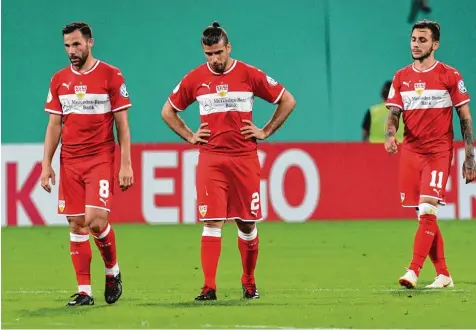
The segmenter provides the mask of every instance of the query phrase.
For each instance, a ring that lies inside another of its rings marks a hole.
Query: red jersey
[[[398,71],[394,77],[386,103],[387,107],[394,106],[403,110],[403,119],[405,126],[403,147],[418,153],[431,153],[452,150],[454,137],[452,124],[453,116],[453,106],[457,107],[469,102],[470,98],[468,94],[462,77],[457,70],[443,63],[437,61],[431,68],[420,72],[412,64]]]
[[[128,109],[131,104],[122,73],[119,69],[98,60],[94,66],[88,71],[81,73],[76,71],[71,65],[53,74],[44,111],[63,116],[61,159],[66,160],[114,151],[115,143],[113,128],[114,117],[112,112]]]
[[[252,113],[255,95],[271,103],[275,104],[279,102],[285,90],[283,86],[257,68],[235,60],[230,68],[223,73],[216,73],[209,67],[208,63],[201,65],[188,73],[176,87],[170,95],[168,102],[178,111],[183,111],[196,100],[199,105],[200,121],[209,123],[207,128],[211,131],[208,143],[200,146],[201,151],[234,154],[244,153],[257,150],[257,144],[255,140],[246,140],[239,129],[246,125],[242,120],[252,120]]]

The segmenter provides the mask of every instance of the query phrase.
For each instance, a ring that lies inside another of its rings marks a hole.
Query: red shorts
[[[197,216],[200,221],[234,219],[239,219],[243,221],[257,221],[262,220],[260,197],[260,166],[257,153],[255,152],[242,156],[234,156],[200,153],[197,168],[197,177],[196,181],[197,197],[197,205],[198,209]]]
[[[432,154],[419,154],[402,148],[400,162],[400,188],[402,205],[405,207],[417,207],[419,204],[420,197],[427,197],[437,199],[440,204],[445,204],[444,200],[445,190],[451,166],[453,154],[451,150]]]
[[[58,211],[59,215],[84,215],[86,206],[110,211],[110,206],[112,201],[114,186],[114,156],[109,155],[105,156],[93,156],[82,159],[80,162],[70,163],[61,163],[60,168]]]

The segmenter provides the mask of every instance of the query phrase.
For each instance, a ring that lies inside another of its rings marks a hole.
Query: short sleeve
[[[399,72],[397,72],[392,81],[388,95],[386,103],[386,107],[388,108],[392,107],[396,107],[402,110],[403,110],[403,105],[402,98],[400,92],[401,86],[400,79],[399,75],[400,76]]]
[[[281,84],[272,78],[262,71],[252,66],[248,66],[248,73],[251,81],[251,85],[253,90],[254,95],[255,95],[270,103],[274,104],[279,103],[281,98],[284,93],[285,89]]]
[[[124,110],[129,108],[132,106],[129,94],[127,90],[124,77],[122,73],[119,69],[112,70],[109,82],[109,86],[110,86],[108,91],[111,105],[111,111],[114,112]]]
[[[174,109],[178,111],[183,111],[195,101],[195,97],[194,86],[190,75],[186,75],[177,85],[169,96],[168,100]]]
[[[45,105],[45,110],[46,112],[58,115],[62,115],[63,113],[61,104],[57,92],[59,87],[57,82],[58,80],[56,75],[54,75],[50,81],[50,85],[48,90],[47,99]]]
[[[470,97],[467,91],[463,78],[459,72],[455,70],[448,70],[447,72],[448,90],[454,107],[458,107],[470,101]]]

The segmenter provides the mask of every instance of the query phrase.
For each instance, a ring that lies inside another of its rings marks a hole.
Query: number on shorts
[[[433,187],[442,188],[443,173],[442,171],[438,172],[435,170],[434,169],[431,173],[431,179],[430,186]],[[438,175],[438,182],[436,182],[437,178]]]
[[[252,195],[251,208],[252,211],[255,211],[259,209],[260,207],[259,203],[260,201],[260,197],[258,192],[254,192]]]
[[[104,180],[104,179],[99,181],[99,196],[102,198],[108,198],[109,196],[109,184],[108,180]]]

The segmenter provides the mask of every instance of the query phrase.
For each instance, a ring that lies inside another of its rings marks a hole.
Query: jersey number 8
[[[104,179],[99,181],[99,196],[102,198],[108,198],[109,196],[109,184],[108,180],[104,180]]]

